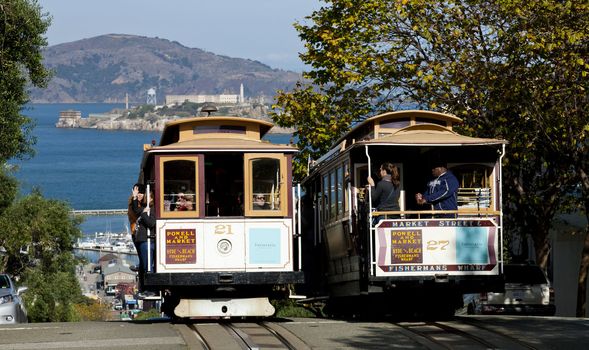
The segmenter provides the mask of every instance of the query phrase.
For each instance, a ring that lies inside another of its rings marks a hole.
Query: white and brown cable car
[[[303,274],[300,268],[300,245],[295,231],[297,219],[294,206],[291,171],[293,154],[298,150],[291,145],[272,144],[262,139],[273,125],[267,121],[236,117],[209,116],[180,119],[166,124],[158,146],[145,146],[139,181],[149,185],[154,190],[155,208],[157,223],[154,235],[155,253],[155,270],[145,273],[145,288],[160,291],[164,294],[164,311],[177,317],[220,316],[269,316],[275,312],[268,300],[276,291],[284,291],[287,285],[303,282]]]
[[[505,152],[505,140],[476,138],[458,134],[452,128],[462,120],[454,115],[425,111],[409,110],[385,113],[366,119],[338,140],[332,149],[314,163],[302,184],[304,194],[302,201],[304,254],[303,265],[307,281],[307,295],[329,297],[326,312],[336,314],[374,312],[418,312],[448,315],[462,305],[462,294],[502,290],[502,237],[501,160]],[[417,204],[416,193],[423,193],[432,173],[433,163],[442,160],[459,181],[458,189],[455,193],[456,209],[441,211],[431,205]],[[394,164],[400,172],[399,210],[376,211],[371,202],[373,188],[366,186],[369,174],[376,181],[380,166],[387,161]]]

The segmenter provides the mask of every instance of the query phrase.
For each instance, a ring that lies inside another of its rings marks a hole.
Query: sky
[[[37,0],[44,12],[52,16],[52,23],[46,34],[49,46],[107,34],[128,34],[160,38],[178,42],[186,47],[202,49],[219,55],[256,60],[275,68],[301,72],[305,68],[297,54],[305,49],[293,26],[294,22],[309,23],[305,18],[325,4],[318,0],[73,0]]]

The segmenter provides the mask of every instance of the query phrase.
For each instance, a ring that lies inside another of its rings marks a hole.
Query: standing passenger
[[[430,181],[426,193],[417,193],[415,197],[418,204],[423,205],[428,203],[432,205],[435,210],[457,210],[457,192],[459,185],[457,178],[446,168],[446,164],[442,162],[435,162],[432,166],[432,174],[435,178]],[[457,216],[454,214],[441,214],[436,217],[448,217],[453,218]]]
[[[137,249],[139,260],[139,284],[138,288],[140,292],[140,297],[154,295],[150,292],[145,292],[145,288],[144,284],[145,278],[145,274],[148,269],[148,241],[149,239],[150,271],[154,271],[154,266],[155,240],[153,239],[156,222],[154,208],[154,197],[152,192],[150,190],[150,196],[149,205],[145,205],[145,200],[141,203],[135,200],[133,202],[133,212],[141,211],[137,224],[137,230],[134,241]],[[148,229],[150,232],[152,236],[148,237]]]
[[[372,189],[372,207],[379,211],[399,211],[400,209],[399,203],[400,187],[400,177],[398,169],[395,165],[389,162],[385,162],[380,166],[378,175],[381,179],[376,186],[373,179],[369,176],[367,180]],[[382,219],[379,217],[375,217],[375,223]]]
[[[138,201],[138,203],[142,203],[145,190],[145,187],[141,184],[136,184],[133,186],[132,193],[128,200],[128,214],[127,212],[131,233],[134,242],[135,236],[136,227],[136,222],[140,215],[142,210],[137,205],[138,211],[133,210],[133,201]]]

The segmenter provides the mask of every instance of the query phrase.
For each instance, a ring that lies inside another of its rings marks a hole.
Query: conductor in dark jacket
[[[428,183],[427,190],[424,194],[418,193],[416,195],[416,202],[421,205],[426,204],[431,204],[435,210],[457,210],[457,191],[459,187],[459,182],[452,172],[447,169],[445,163],[437,161],[432,166],[432,174],[434,178]],[[457,216],[454,214],[440,214],[435,217],[446,217],[453,218]]]

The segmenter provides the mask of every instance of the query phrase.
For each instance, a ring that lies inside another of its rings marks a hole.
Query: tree
[[[35,139],[31,133],[34,123],[27,117],[21,114],[23,107],[28,101],[28,86],[45,87],[51,74],[43,65],[41,49],[47,45],[44,35],[50,23],[48,16],[41,13],[41,8],[35,0],[0,0],[0,247],[4,248],[0,259],[0,270],[15,276],[17,281],[28,284],[29,290],[25,295],[30,319],[34,321],[66,321],[74,318],[73,303],[81,301],[81,292],[75,275],[72,251],[74,240],[80,236],[79,220],[69,215],[70,208],[64,203],[46,199],[37,191],[23,198],[16,199],[18,184],[6,171],[6,162],[13,158],[25,158],[34,154]]]
[[[452,113],[464,119],[463,132],[482,137],[501,137],[509,141],[504,174],[506,211],[505,232],[532,237],[538,264],[545,268],[550,250],[549,231],[554,215],[561,210],[570,184],[583,180],[581,158],[586,150],[588,130],[587,105],[587,75],[589,71],[589,3],[555,1],[529,2],[523,0],[484,2],[417,0],[331,1],[307,18],[312,23],[295,25],[306,49],[300,58],[313,69],[303,74],[309,83],[300,83],[293,91],[278,93],[274,119],[280,126],[295,127],[299,133],[312,126],[318,134],[311,139],[299,138],[299,144],[304,156],[324,150],[328,142],[337,139],[351,124],[384,110],[396,109],[404,104]],[[589,235],[585,266],[589,267]]]
[[[18,182],[14,177],[9,175],[7,167],[0,167],[0,216],[6,208],[10,206],[16,197],[18,190]]]
[[[80,321],[108,321],[111,312],[110,304],[106,303],[102,303],[94,299],[86,298],[84,301],[75,305],[76,313]]]
[[[81,292],[75,273],[75,261],[72,254],[73,244],[80,235],[79,225],[80,219],[69,214],[70,207],[61,201],[46,199],[38,192],[33,193],[17,200],[0,215],[0,246],[4,247],[7,253],[0,258],[0,270],[5,271],[16,277],[30,288],[25,295],[30,320],[35,321],[67,321],[73,318],[73,305],[81,300]]]
[[[22,158],[34,154],[32,147],[35,143],[35,139],[31,132],[34,125],[31,119],[21,114],[21,109],[28,100],[27,87],[28,83],[38,87],[45,87],[50,77],[50,72],[43,66],[41,48],[47,45],[44,35],[50,23],[49,19],[41,13],[41,9],[35,0],[1,0],[0,5],[0,164],[4,164],[8,160],[14,157]]]

